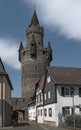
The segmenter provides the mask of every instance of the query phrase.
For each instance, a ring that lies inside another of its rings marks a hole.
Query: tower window
[[[23,52],[23,56],[25,56],[25,52]]]
[[[45,53],[45,51],[43,51],[43,56]]]
[[[35,70],[37,70],[37,66],[35,66]]]

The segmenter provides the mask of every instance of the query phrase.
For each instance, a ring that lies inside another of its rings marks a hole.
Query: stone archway
[[[18,112],[18,123],[24,123],[25,119],[25,111],[23,110],[17,110]]]
[[[13,121],[14,121],[18,123],[24,123],[25,119],[25,111],[23,110],[14,110],[12,114],[12,118],[11,116],[12,120]]]

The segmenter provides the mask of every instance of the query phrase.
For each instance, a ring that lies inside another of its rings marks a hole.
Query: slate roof
[[[34,26],[39,25],[39,22],[35,9],[31,20],[31,25],[36,25]]]
[[[47,69],[49,73],[55,84],[71,85],[81,85],[81,68],[76,68],[64,67],[50,66],[52,67],[47,67]]]

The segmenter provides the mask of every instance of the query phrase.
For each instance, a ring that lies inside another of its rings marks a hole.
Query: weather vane
[[[36,0],[34,0],[34,11],[36,8]]]

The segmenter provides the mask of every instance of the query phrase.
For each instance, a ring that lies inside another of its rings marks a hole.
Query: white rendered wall
[[[63,119],[62,112],[62,107],[73,107],[73,103],[71,95],[70,97],[63,97],[61,94],[61,86],[57,86],[57,103],[51,104],[44,106],[44,109],[47,109],[47,116],[45,117],[44,115],[44,121],[56,122],[56,126],[61,125],[63,121],[64,117]],[[79,87],[76,86],[75,88],[74,97],[74,103],[75,107],[76,105],[80,106],[78,105],[81,104],[81,97],[79,97]],[[48,109],[51,108],[52,108],[52,117],[49,117]],[[75,108],[75,113],[77,114],[81,114],[79,110],[79,108]]]
[[[44,109],[47,109],[47,116],[44,116],[44,121],[50,121],[55,122],[56,120],[55,105],[56,104],[52,104],[44,106]],[[52,108],[52,117],[49,117],[49,108]]]
[[[31,106],[33,107],[28,107],[28,116],[29,120],[34,121],[32,120],[36,120],[36,106]]]
[[[59,122],[59,114],[61,118],[62,112],[62,107],[69,107],[67,106],[71,107],[70,106],[72,107],[73,106],[72,97],[71,96],[69,97],[65,97],[61,96],[61,86],[57,86],[57,104],[55,106],[56,120],[58,126],[61,120]],[[74,95],[74,104],[75,106],[81,104],[81,97],[79,97],[79,87],[77,86],[75,87],[73,88],[75,88]],[[75,108],[75,110],[76,114],[80,114],[79,109],[80,108]],[[68,85],[68,87],[69,87],[69,86]]]

